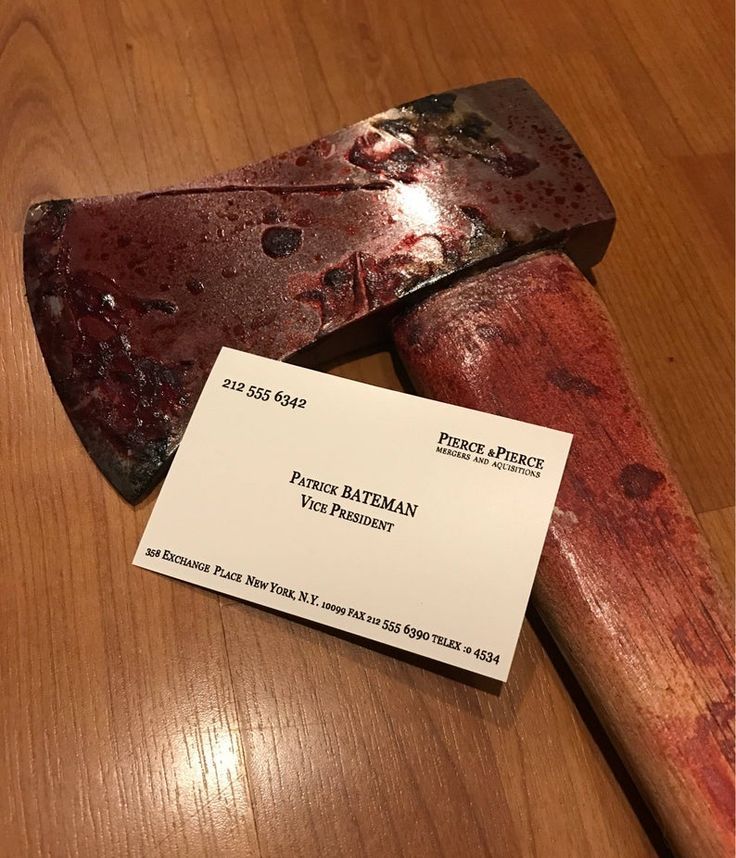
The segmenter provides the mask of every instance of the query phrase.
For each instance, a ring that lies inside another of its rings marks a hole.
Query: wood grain
[[[464,279],[452,289],[441,290],[398,317],[393,327],[397,354],[418,392],[433,399],[570,432],[572,444],[534,585],[532,601],[561,650],[677,854],[728,858],[734,849],[734,791],[733,602],[637,394],[615,329],[599,296],[570,259],[560,252],[540,252]]]
[[[131,510],[91,466],[51,389],[25,306],[19,256],[23,214],[31,200],[146,188],[196,177],[264,157],[426,92],[507,75],[526,76],[556,108],[596,166],[619,211],[619,230],[596,276],[693,504],[711,534],[721,533],[721,511],[733,506],[732,298],[732,8],[722,0],[634,3],[442,1],[196,0],[73,0],[69,4],[5,0],[0,15],[0,370],[0,546],[6,591],[0,605],[0,735],[6,799],[0,806],[0,855],[358,855],[633,856],[655,854],[642,811],[574,686],[560,676],[553,648],[526,624],[509,685],[498,694],[411,662],[129,566],[153,500]],[[351,363],[338,371],[380,384],[396,385],[389,356],[381,355]]]
[[[249,689],[241,704],[256,823],[264,856],[330,854],[336,843],[343,855],[585,855],[595,846],[597,855],[652,855],[652,851],[613,774],[571,701],[533,629],[526,623],[509,683],[503,688],[467,685],[450,671],[436,672],[413,660],[393,658],[391,651],[362,646],[296,622],[286,624],[282,617],[234,603],[223,610],[228,644],[241,655],[232,661],[235,685]]]
[[[732,507],[704,513],[699,516],[700,525],[709,541],[720,567],[722,573],[727,583],[733,591],[734,581],[734,517],[735,509]]]

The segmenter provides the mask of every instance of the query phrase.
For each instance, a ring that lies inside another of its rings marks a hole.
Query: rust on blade
[[[386,311],[409,295],[473,264],[492,264],[538,246],[563,245],[583,268],[595,264],[605,251],[615,222],[611,204],[587,161],[552,111],[523,80],[509,79],[418,99],[272,159],[184,186],[124,196],[42,202],[30,208],[26,223],[24,265],[27,294],[39,341],[54,384],[80,438],[106,477],[132,503],[155,486],[177,446],[202,386],[220,348],[225,345],[280,359],[287,358],[357,321]]]

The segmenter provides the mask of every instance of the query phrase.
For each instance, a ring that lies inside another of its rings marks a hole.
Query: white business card
[[[209,376],[133,560],[136,565],[501,680],[507,677],[572,437],[567,433],[382,389],[224,347]]]

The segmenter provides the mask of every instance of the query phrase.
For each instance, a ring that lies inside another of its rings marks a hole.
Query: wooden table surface
[[[732,328],[732,10],[727,0],[567,0],[338,1],[237,0],[4,0],[0,8],[0,540],[4,588],[0,604],[0,856],[549,856],[615,858],[663,854],[656,830],[537,619],[526,621],[509,683],[497,694],[416,662],[133,567],[130,562],[155,497],[132,509],[107,485],[83,450],[50,385],[26,307],[20,268],[23,215],[30,201],[156,187],[260,159],[418,95],[504,76],[525,76],[557,110],[590,158],[615,202],[620,220],[611,249],[595,274],[702,526],[730,571],[733,499]],[[340,374],[398,388],[389,354],[383,353],[338,367]]]

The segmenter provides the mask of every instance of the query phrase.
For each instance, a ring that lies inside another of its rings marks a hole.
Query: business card
[[[399,393],[226,348],[217,357],[156,503],[133,561],[138,566],[500,680],[506,680],[572,438],[571,434]]]

